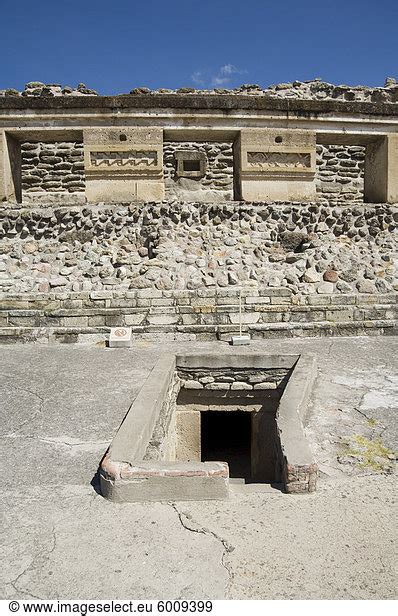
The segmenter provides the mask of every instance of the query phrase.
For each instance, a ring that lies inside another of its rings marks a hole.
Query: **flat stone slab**
[[[227,464],[222,462],[199,462],[195,463],[177,462],[150,462],[142,461],[136,465],[125,463],[115,463],[110,460],[108,453],[101,465],[101,494],[115,502],[169,501],[177,499],[185,501],[196,500],[222,500],[229,497],[229,489],[228,482],[229,476]]]

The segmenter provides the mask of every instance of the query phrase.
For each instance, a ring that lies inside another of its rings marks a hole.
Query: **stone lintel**
[[[112,460],[108,452],[102,461],[100,473],[101,489],[103,496],[115,502],[195,500],[224,499],[229,497],[229,477],[228,464],[221,462],[167,462],[139,461],[136,465]]]

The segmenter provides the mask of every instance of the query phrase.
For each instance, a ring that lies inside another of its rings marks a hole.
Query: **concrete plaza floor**
[[[0,347],[2,510],[2,566],[0,572],[0,594],[2,598],[103,598],[148,599],[153,598],[342,599],[394,598],[397,580],[395,576],[397,531],[394,518],[396,475],[382,471],[374,464],[361,465],[361,456],[347,455],[346,441],[376,444],[384,453],[398,450],[396,413],[398,396],[397,339],[384,337],[256,341],[238,352],[290,353],[309,352],[317,353],[318,371],[306,433],[321,471],[316,494],[293,496],[276,491],[236,490],[229,501],[215,502],[113,504],[99,496],[96,475],[98,464],[116,430],[161,352],[189,350],[235,353],[236,349],[220,342],[174,342],[136,341],[132,349],[110,349],[93,347],[21,345]],[[392,464],[392,455],[386,455],[386,467]]]

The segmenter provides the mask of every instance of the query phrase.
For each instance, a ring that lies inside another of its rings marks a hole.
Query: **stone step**
[[[191,313],[196,314],[214,312],[238,312],[239,308],[235,306],[223,305],[214,306],[212,310],[202,310],[188,306],[179,307],[169,306],[154,309],[153,307],[130,306],[106,307],[99,306],[95,307],[75,306],[59,308],[55,308],[42,306],[26,307],[16,307],[0,306],[0,314],[5,313],[15,316],[50,315],[55,317],[70,316],[113,314],[124,314],[147,313],[152,315],[159,314],[178,314]],[[279,305],[253,306],[242,308],[242,314],[254,312],[259,312],[274,313],[282,311],[291,313],[300,312],[307,313],[321,311],[338,312],[357,309],[366,311],[379,310],[398,310],[398,307],[394,304],[370,304],[348,305],[338,305],[322,304],[314,306],[303,306],[305,305],[294,306],[281,304]]]
[[[397,320],[375,320],[373,321],[350,321],[335,323],[324,321],[307,323],[303,322],[271,323],[253,325],[245,328],[245,333],[249,333],[254,338],[273,338],[331,336],[398,335]],[[109,336],[110,328],[105,326],[91,327],[10,327],[0,327],[0,343],[43,342],[41,343],[58,342],[105,344]],[[134,338],[147,337],[153,337],[160,340],[163,336],[177,340],[188,335],[198,339],[217,339],[228,342],[232,334],[238,333],[235,325],[196,325],[178,326],[174,325],[162,326],[150,325],[148,326],[133,326],[132,330]]]

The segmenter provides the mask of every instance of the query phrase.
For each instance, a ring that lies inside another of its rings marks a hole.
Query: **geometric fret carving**
[[[132,150],[110,151],[90,151],[90,162],[92,167],[101,168],[119,167],[130,169],[144,169],[157,166],[158,160],[158,154],[156,150],[146,150],[148,151],[131,149]]]
[[[310,153],[290,152],[249,152],[247,154],[247,162],[249,166],[258,166],[277,169],[311,169],[311,157]]]

